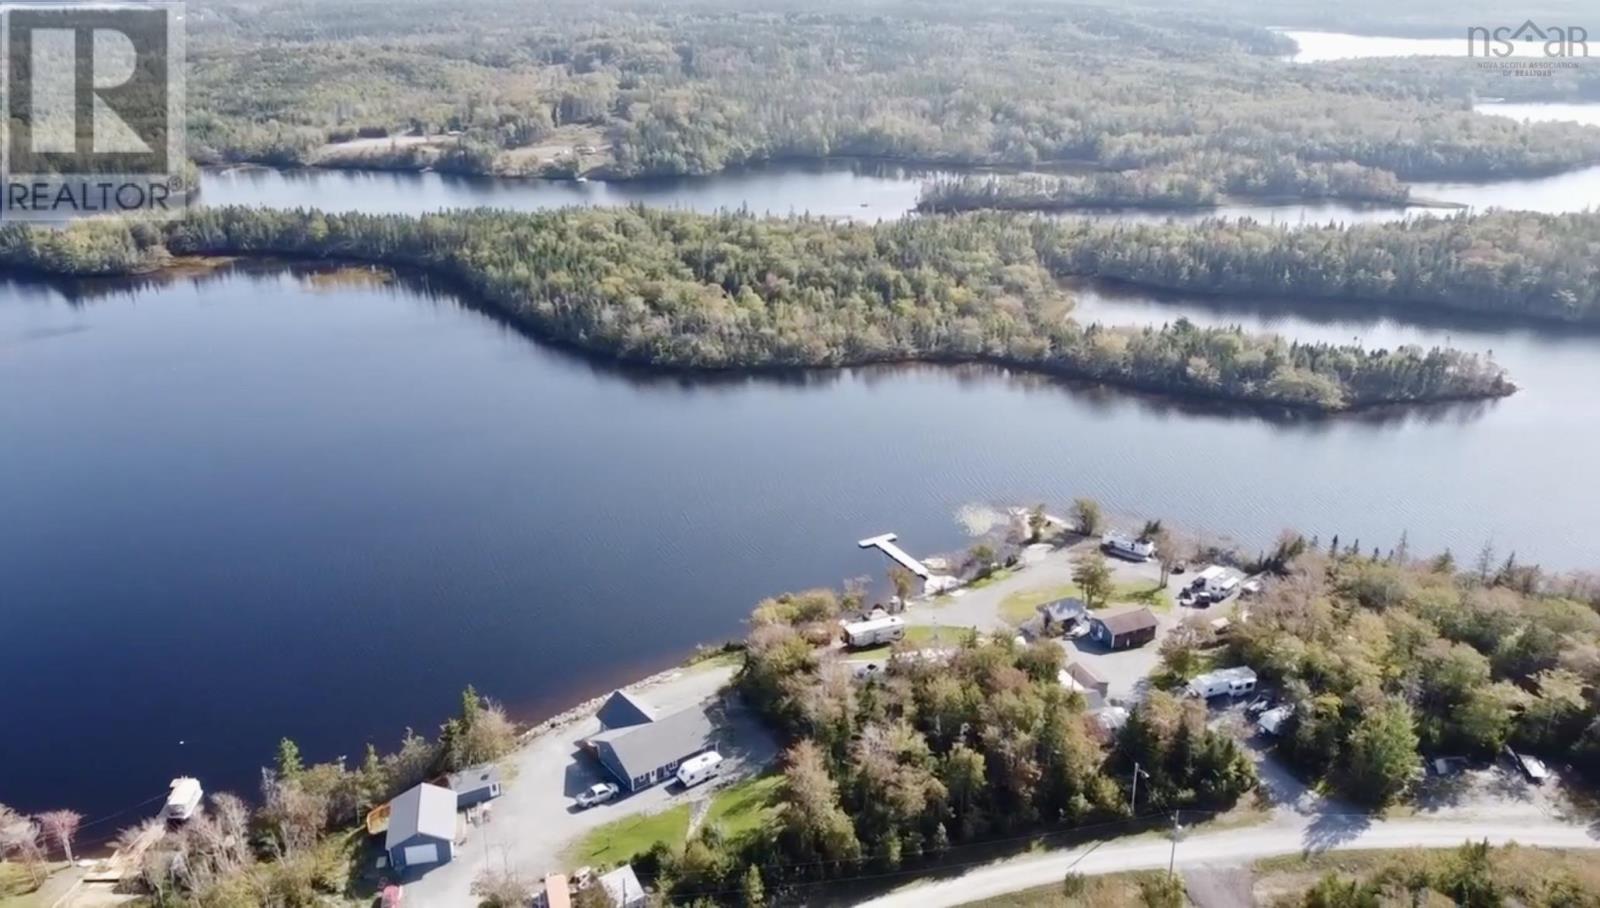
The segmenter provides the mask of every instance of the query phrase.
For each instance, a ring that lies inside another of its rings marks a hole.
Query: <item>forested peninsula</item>
[[[1154,329],[1079,324],[1057,275],[1114,247],[1116,232],[1080,235],[1034,219],[996,215],[910,220],[868,227],[805,218],[765,219],[742,214],[703,215],[640,209],[574,209],[532,214],[482,210],[416,217],[203,208],[168,224],[89,221],[58,231],[9,226],[0,231],[0,265],[66,275],[112,275],[154,270],[178,256],[295,256],[416,267],[466,286],[477,299],[537,335],[621,361],[686,369],[760,369],[912,362],[985,362],[1166,394],[1329,412],[1381,405],[1503,396],[1516,390],[1502,370],[1486,357],[1448,349],[1367,350],[1353,345],[1301,343],[1233,328],[1201,328],[1183,320]],[[1142,261],[1132,247],[1124,261]]]
[[[190,151],[202,161],[441,170],[473,173],[624,178],[709,173],[764,160],[858,157],[1027,169],[1057,161],[1128,173],[1131,187],[1190,181],[1223,191],[1396,198],[1400,180],[1506,178],[1600,162],[1600,129],[1569,123],[1530,124],[1472,112],[1473,92],[1548,91],[1553,98],[1589,90],[1562,71],[1554,79],[1493,80],[1448,60],[1291,64],[1292,40],[1260,26],[1261,12],[1235,0],[1169,9],[1018,2],[1003,11],[891,0],[867,5],[766,0],[736,4],[702,0],[658,8],[616,0],[557,0],[531,8],[514,0],[465,0],[447,21],[413,4],[328,0],[309,19],[299,5],[276,7],[238,0],[207,0],[190,23]],[[1396,12],[1369,0],[1362,15],[1376,19]]]

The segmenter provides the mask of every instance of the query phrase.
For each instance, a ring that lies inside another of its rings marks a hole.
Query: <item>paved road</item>
[[[1176,865],[1181,868],[1209,865],[1238,865],[1267,857],[1294,854],[1309,850],[1432,847],[1451,847],[1468,840],[1487,840],[1496,846],[1515,841],[1523,845],[1564,848],[1600,848],[1600,830],[1546,818],[1523,817],[1513,821],[1471,822],[1440,820],[1369,821],[1364,818],[1337,816],[1318,819],[1297,829],[1275,822],[1262,826],[1195,835],[1181,840],[1176,848]],[[976,867],[953,879],[913,884],[863,904],[880,908],[936,908],[960,905],[1014,891],[1059,883],[1067,873],[1096,874],[1165,867],[1173,853],[1170,838],[1143,835],[1136,839],[1107,842]]]
[[[1316,794],[1254,740],[1246,748],[1256,763],[1264,793],[1274,806],[1270,820],[1258,826],[1183,835],[1174,850],[1170,836],[1152,834],[1100,842],[973,866],[957,877],[913,883],[864,904],[885,908],[935,908],[960,905],[1024,889],[1059,883],[1069,871],[1089,875],[1166,867],[1171,859],[1179,870],[1240,867],[1266,857],[1344,849],[1452,847],[1469,840],[1566,848],[1600,848],[1600,822],[1565,803],[1551,787],[1528,786],[1503,767],[1482,772],[1470,791],[1458,791],[1450,803],[1433,803],[1424,817],[1379,821],[1346,803]]]

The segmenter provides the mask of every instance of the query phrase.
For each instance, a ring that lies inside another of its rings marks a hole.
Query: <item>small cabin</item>
[[[502,792],[501,774],[498,765],[486,764],[455,772],[448,777],[448,787],[456,793],[458,809],[464,809],[499,797]]]

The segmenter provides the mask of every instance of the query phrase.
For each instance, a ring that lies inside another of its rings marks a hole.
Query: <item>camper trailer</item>
[[[684,761],[677,770],[676,777],[684,788],[690,788],[714,778],[719,771],[724,758],[715,751],[709,751]]]
[[[1235,697],[1255,692],[1257,680],[1256,672],[1247,667],[1235,667],[1201,674],[1192,679],[1187,686],[1188,694],[1203,699],[1224,695]]]
[[[1103,550],[1112,555],[1129,560],[1143,562],[1155,557],[1156,547],[1152,541],[1134,538],[1114,533],[1107,533],[1102,536],[1101,545]]]
[[[853,648],[871,647],[904,639],[905,623],[902,618],[895,616],[885,616],[844,624],[843,633],[846,645]]]

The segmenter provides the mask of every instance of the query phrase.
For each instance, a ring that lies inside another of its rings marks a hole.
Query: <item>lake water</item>
[[[154,796],[179,772],[249,794],[279,735],[293,735],[313,760],[357,754],[368,739],[391,748],[406,726],[434,729],[469,682],[533,719],[682,658],[695,644],[739,635],[749,606],[769,593],[885,572],[854,540],[892,529],[918,554],[964,548],[966,525],[993,515],[992,505],[1097,497],[1113,509],[1263,544],[1285,526],[1389,547],[1406,530],[1417,551],[1449,546],[1466,559],[1487,539],[1558,568],[1593,566],[1587,523],[1600,507],[1600,487],[1580,481],[1596,458],[1600,339],[1464,319],[1404,320],[1325,307],[1256,307],[1083,288],[1082,315],[1110,322],[1234,321],[1303,338],[1490,348],[1527,390],[1507,400],[1323,420],[1277,420],[1233,408],[1187,405],[983,368],[868,369],[705,381],[618,369],[543,346],[418,281],[352,281],[349,275],[262,265],[173,280],[88,284],[0,283],[0,638],[9,644],[0,671],[12,734],[0,735],[0,801],[30,811],[69,805],[97,818]],[[410,212],[486,204],[515,208],[634,203],[889,219],[909,211],[925,171],[838,163],[765,168],[706,179],[611,185],[452,179],[435,174],[243,171],[207,174],[206,202]],[[1491,186],[1435,187],[1478,206],[1496,199],[1565,211],[1600,203],[1600,173],[1527,180],[1513,199]],[[1340,205],[1237,210],[1336,220]],[[137,816],[126,812],[85,830],[91,844]]]
[[[264,265],[144,285],[0,285],[0,488],[0,638],[11,642],[0,675],[13,734],[0,737],[0,801],[31,811],[68,803],[97,817],[160,793],[172,774],[198,773],[210,787],[252,790],[255,769],[287,733],[314,759],[357,754],[367,739],[392,747],[404,727],[435,728],[469,681],[531,719],[681,658],[694,644],[741,634],[741,618],[761,595],[885,571],[855,540],[892,529],[917,553],[962,549],[974,506],[1093,496],[1115,509],[1260,543],[1287,526],[1388,547],[1406,530],[1417,551],[1450,546],[1467,558],[1487,539],[1563,568],[1592,562],[1588,533],[1600,488],[1579,479],[1599,455],[1600,340],[1461,321],[1420,325],[1329,309],[1273,311],[1084,289],[1083,315],[1113,322],[1233,321],[1303,337],[1492,347],[1527,390],[1505,401],[1325,420],[1275,420],[1225,407],[1191,406],[982,368],[869,369],[702,381],[616,369],[540,345],[421,283],[336,280],[321,272]]]
[[[205,171],[201,200],[204,204],[321,208],[325,210],[409,214],[485,206],[527,211],[583,205],[644,205],[708,212],[745,209],[760,214],[803,214],[868,222],[897,219],[914,211],[922,182],[936,175],[935,171],[859,162],[836,161],[807,164],[775,164],[713,176],[609,183],[455,177],[438,174],[244,168]],[[1470,208],[1513,207],[1554,213],[1600,207],[1600,165],[1543,177],[1482,183],[1413,182],[1416,198],[1460,204]],[[1179,212],[1133,209],[1090,210],[1062,216],[1109,222],[1194,222],[1210,218],[1244,218],[1293,226],[1388,221],[1450,210],[1414,207],[1407,209],[1342,202],[1318,201],[1286,204],[1235,203],[1208,210]]]

